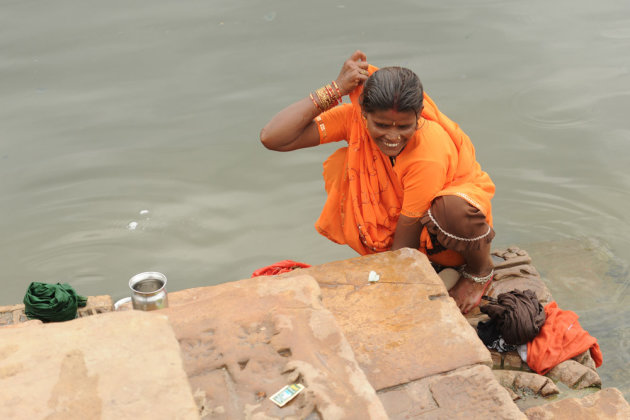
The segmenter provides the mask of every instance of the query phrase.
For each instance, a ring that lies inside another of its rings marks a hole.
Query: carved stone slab
[[[523,290],[529,289],[535,292],[538,299],[543,306],[550,302],[552,298],[549,290],[544,283],[535,267],[531,263],[531,259],[526,251],[516,247],[511,247],[504,250],[496,250],[492,252],[493,259],[495,263],[495,276],[488,295],[495,297],[502,293],[508,292],[516,289]]]
[[[235,419],[244,418],[278,419],[283,418],[308,419],[385,419],[387,416],[381,403],[355,359],[351,348],[330,312],[322,305],[319,286],[311,276],[298,275],[293,277],[261,277],[169,294],[170,307],[159,312],[167,314],[180,344],[185,367],[203,418]],[[268,398],[284,386],[294,382],[302,383],[307,388],[287,405],[280,409]]]
[[[592,369],[574,360],[570,359],[562,362],[549,371],[546,375],[547,376],[555,381],[561,382],[574,389],[581,389],[589,387],[601,387],[602,384],[601,379],[595,369]]]

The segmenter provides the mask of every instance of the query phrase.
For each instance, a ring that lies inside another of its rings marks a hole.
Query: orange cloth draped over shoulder
[[[537,336],[527,344],[527,363],[530,368],[543,376],[558,364],[581,354],[589,349],[596,367],[602,366],[603,356],[596,339],[581,327],[578,321],[578,315],[574,312],[560,309],[554,300],[544,307],[546,319]]]
[[[394,166],[371,139],[361,113],[359,98],[364,86],[360,86],[350,94],[351,103],[340,105],[318,116],[315,121],[320,135],[320,144],[346,140],[348,145],[337,150],[324,163],[324,176],[327,200],[315,226],[319,233],[339,244],[347,244],[362,255],[390,250],[399,215],[419,217],[426,212],[434,198],[445,195],[458,195],[483,212],[488,223],[492,225],[491,202],[496,187],[476,161],[474,148],[468,136],[452,121],[442,113],[428,96],[424,94],[424,108],[419,119],[419,128],[396,159]],[[424,252],[432,247],[425,227],[422,232],[420,250]],[[454,256],[446,261],[435,261],[447,265],[458,265],[464,263],[460,255],[451,250]],[[370,65],[370,74],[379,69]]]

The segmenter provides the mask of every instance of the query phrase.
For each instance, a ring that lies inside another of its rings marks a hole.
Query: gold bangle
[[[339,102],[343,101],[342,100],[342,95],[337,83],[333,79],[332,84],[336,91],[338,98]]]
[[[316,90],[315,93],[317,96],[321,105],[321,109],[325,111],[338,104],[341,98],[336,96],[333,86],[329,84],[322,87]]]
[[[323,112],[322,108],[320,106],[315,99],[312,92],[311,94],[310,92],[309,96],[311,100],[319,112]]]
[[[323,87],[316,90],[316,94],[319,99],[320,104],[322,109],[325,110],[329,109],[331,105],[331,101],[325,87]]]

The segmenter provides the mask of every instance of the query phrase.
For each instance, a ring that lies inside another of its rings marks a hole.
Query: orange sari
[[[429,207],[433,199],[442,195],[458,195],[483,212],[488,223],[492,223],[490,200],[494,193],[494,184],[476,161],[474,148],[467,135],[453,122],[440,112],[431,99],[425,93],[423,110],[419,122],[419,129],[396,159],[396,165],[392,166],[389,159],[371,139],[363,120],[359,103],[362,85],[350,94],[351,103],[339,106],[322,114],[316,118],[321,143],[343,140],[347,140],[348,146],[337,150],[324,163],[324,180],[328,197],[321,214],[315,226],[320,233],[336,243],[349,245],[361,255],[390,250],[397,222],[400,214],[411,217],[420,217]],[[421,252],[433,248],[425,228],[421,236]],[[452,251],[453,255],[440,262],[449,265],[462,264],[462,257]],[[378,69],[370,65],[369,72],[372,73]]]

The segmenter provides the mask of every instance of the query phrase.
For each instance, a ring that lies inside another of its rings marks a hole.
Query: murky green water
[[[478,158],[498,186],[494,206],[497,247],[515,244],[527,249],[562,308],[576,310],[584,327],[600,340],[605,360],[600,372],[605,385],[618,387],[630,398],[629,256],[630,252],[630,173],[628,169],[630,146],[630,5],[623,0],[531,2],[478,0],[418,1],[178,1],[0,1],[0,235],[1,286],[0,305],[20,302],[30,281],[69,282],[83,295],[110,294],[116,299],[128,295],[127,280],[139,271],[162,271],[168,276],[170,290],[213,284],[249,277],[253,269],[287,258],[315,264],[352,257],[354,253],[319,236],[312,227],[325,200],[320,165],[334,146],[283,154],[266,151],[258,142],[258,130],[279,109],[336,77],[342,62],[359,47],[376,66],[401,65],[415,69],[438,106],[465,129],[476,145]]]

